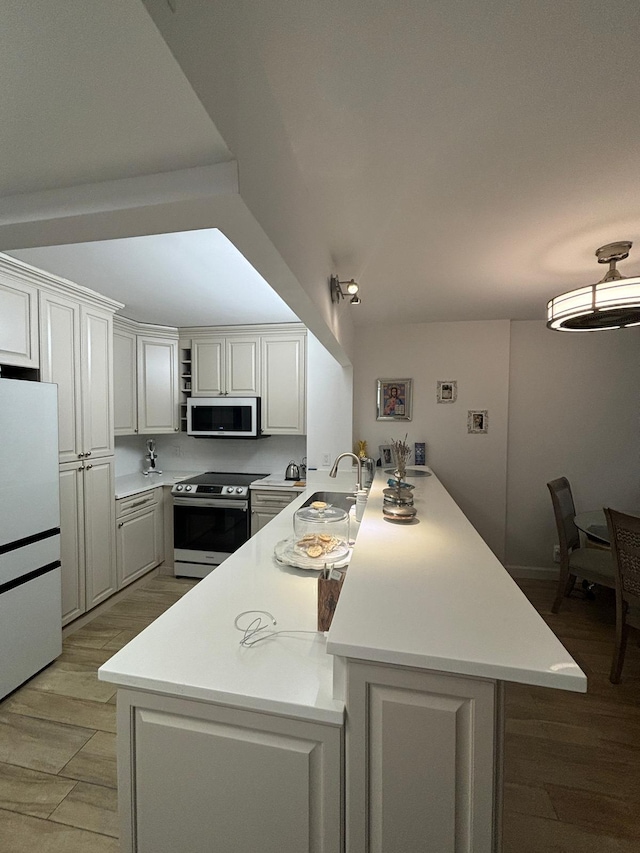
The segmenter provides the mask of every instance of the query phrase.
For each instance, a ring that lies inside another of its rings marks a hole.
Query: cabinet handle
[[[85,467],[86,470],[89,470],[93,468],[93,465],[91,464],[87,465]]]
[[[124,524],[124,522],[119,522],[118,524],[118,528],[122,528]]]
[[[175,427],[174,430],[174,431],[178,432],[176,431],[179,431],[179,427]]]
[[[84,453],[79,453],[78,455],[77,453],[78,459],[83,459],[84,457]]]
[[[84,454],[86,458],[91,456],[91,451],[89,451]]]

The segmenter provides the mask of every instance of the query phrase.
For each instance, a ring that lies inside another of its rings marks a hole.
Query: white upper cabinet
[[[192,351],[193,365],[193,377],[192,396],[260,396],[260,337],[256,335],[243,335],[217,336],[194,339]]]
[[[118,320],[114,319],[113,345],[114,359],[114,413],[115,435],[134,434],[137,430],[137,337],[135,333],[120,327]]]
[[[260,396],[260,338],[256,336],[234,336],[226,339],[225,348],[226,363],[225,367],[226,387],[226,393],[235,396]]]
[[[175,433],[179,429],[178,370],[178,340],[177,329],[138,323],[117,317],[114,322],[114,387],[115,435]]]
[[[207,338],[200,340],[194,340],[192,347],[192,396],[217,396],[225,393],[225,338]]]
[[[179,426],[178,415],[178,340],[177,333],[174,339],[138,336],[137,345],[138,403],[138,433],[166,433],[178,431]]]
[[[38,327],[38,305],[37,288],[14,278],[0,267],[0,364],[35,368],[39,368]]]
[[[81,343],[82,361],[81,368],[82,392],[83,442],[86,456],[100,457],[114,455],[112,364],[112,314],[88,307],[81,306]]]
[[[262,428],[265,434],[305,434],[306,430],[305,418],[306,402],[306,333],[290,333],[267,335],[262,338]]]
[[[68,462],[83,458],[111,456],[114,452],[113,434],[112,355],[112,312],[81,303],[62,295],[41,291],[40,298],[41,377],[44,381],[57,383],[59,396],[59,440],[60,462]]]
[[[190,392],[193,397],[238,396],[259,396],[262,400],[262,429],[265,434],[306,434],[306,330],[302,324],[267,324],[241,327],[192,327],[180,329],[184,351],[190,353],[191,383]]]

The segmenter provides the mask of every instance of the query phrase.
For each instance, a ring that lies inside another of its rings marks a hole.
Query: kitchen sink
[[[323,501],[330,505],[341,508],[348,512],[355,502],[355,495],[342,492],[319,491],[310,496],[304,503],[303,507],[309,506],[316,501]]]
[[[431,476],[431,473],[428,471],[412,469],[406,471],[406,479],[409,480],[414,477],[427,476]],[[396,473],[396,469],[391,468],[387,469],[384,469],[386,473],[393,475],[397,474]]]

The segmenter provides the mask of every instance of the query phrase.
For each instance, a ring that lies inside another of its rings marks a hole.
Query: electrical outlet
[[[560,550],[559,545],[554,545],[553,550],[553,561],[556,563],[560,563]]]
[[[173,444],[172,447],[174,456],[179,457],[183,455],[183,451],[181,445],[177,444]]]
[[[326,467],[330,466],[331,462],[331,458],[329,453],[323,453],[322,456],[322,464],[325,468]]]

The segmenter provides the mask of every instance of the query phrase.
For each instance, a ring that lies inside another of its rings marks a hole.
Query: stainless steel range
[[[263,478],[267,474],[235,474],[223,472],[208,472],[177,484],[172,489],[174,504],[174,572],[175,576],[204,577],[248,540],[250,533],[250,483]]]

